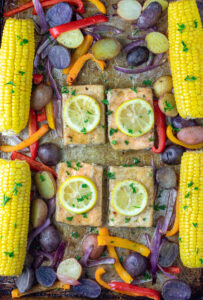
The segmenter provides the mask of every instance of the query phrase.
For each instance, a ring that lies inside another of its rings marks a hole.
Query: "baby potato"
[[[35,176],[35,180],[37,187],[38,190],[40,194],[43,199],[50,199],[56,195],[56,182],[53,176],[50,172],[44,171],[40,172],[37,172]]]
[[[42,199],[38,198],[39,199],[34,199],[32,202],[31,214],[31,218],[32,224],[34,228],[40,227],[44,222],[46,218],[48,213],[48,209],[47,205]]]
[[[167,93],[171,93],[173,86],[172,77],[168,75],[164,76],[162,76],[156,80],[156,81],[153,86],[154,90],[154,93],[157,98],[158,96],[158,98]]]
[[[106,60],[111,59],[115,57],[120,53],[121,47],[120,43],[115,39],[113,38],[105,38],[96,42],[92,47],[92,52],[96,59],[101,60]]]
[[[155,54],[160,54],[166,52],[169,48],[169,43],[167,37],[163,34],[159,32],[150,32],[152,33],[148,33],[145,39],[147,43],[147,46],[150,51]]]
[[[150,3],[155,2],[159,3],[162,7],[162,10],[165,10],[168,6],[168,1],[164,0],[147,0],[144,2],[143,9],[144,10],[148,7]]]
[[[84,37],[80,29],[76,29],[74,30],[68,31],[61,34],[57,37],[57,42],[65,47],[73,49],[79,47],[82,43],[84,39]]]
[[[203,127],[201,126],[192,126],[194,127],[190,127],[182,128],[177,134],[177,138],[181,141],[186,144],[193,145],[203,143]]]
[[[160,109],[165,115],[170,117],[174,117],[178,114],[175,101],[174,95],[170,93],[167,93],[165,94],[159,98],[158,103]]]

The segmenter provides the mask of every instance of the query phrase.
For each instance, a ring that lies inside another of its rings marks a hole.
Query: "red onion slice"
[[[177,279],[177,276],[173,275],[172,275],[164,270],[158,263],[158,267],[163,274],[167,277],[171,279]]]
[[[49,61],[47,61],[46,67],[47,73],[50,81],[51,87],[55,90],[57,101],[58,99],[61,100],[61,94],[60,94],[56,83],[52,75],[51,70],[51,66]]]
[[[123,32],[123,30],[117,27],[110,25],[106,25],[100,24],[102,25],[95,25],[87,27],[88,30],[94,32],[98,33],[99,32],[111,32],[115,34],[115,35],[122,34]]]
[[[64,275],[58,274],[57,273],[57,277],[59,280],[60,281],[66,284],[69,284],[73,286],[80,285],[80,282],[70,277]]]
[[[62,241],[59,245],[54,255],[53,260],[51,267],[54,269],[57,269],[58,266],[62,260],[65,252],[66,244],[66,243]]]
[[[41,4],[39,0],[33,0],[33,4],[39,18],[41,29],[42,34],[48,31],[49,29],[48,25],[46,21],[45,15]]]
[[[92,251],[94,247],[93,246],[92,244],[86,251],[81,261],[81,264],[86,267],[87,267],[88,262],[87,264],[87,262]]]
[[[143,68],[139,69],[132,69],[121,67],[117,66],[119,67],[114,67],[114,69],[116,69],[118,71],[122,72],[126,74],[138,74],[150,71],[163,65],[164,63],[165,62],[155,65],[151,66],[147,66]]]
[[[175,189],[171,189],[169,196],[168,205],[164,221],[161,231],[162,231],[162,234],[166,234],[166,232],[169,226],[171,218],[173,214],[174,206],[176,202],[177,196],[177,191]]]
[[[62,122],[62,107],[61,100],[54,99],[53,103],[54,109],[55,122],[56,130],[58,137],[62,138],[63,137]]]
[[[28,237],[27,250],[29,250],[31,244],[36,237],[45,229],[51,224],[51,222],[49,218],[47,218],[43,224],[39,227],[35,229],[30,233]]]
[[[138,39],[140,40],[137,40],[126,45],[123,49],[124,52],[129,53],[131,50],[140,45],[144,45],[145,47],[146,43],[143,39]]]
[[[105,257],[107,258],[103,258],[92,260],[87,262],[87,267],[92,267],[100,265],[113,264],[115,264],[115,259],[110,257]]]

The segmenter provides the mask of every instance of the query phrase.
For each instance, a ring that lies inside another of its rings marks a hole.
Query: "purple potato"
[[[142,254],[131,252],[126,258],[124,262],[124,267],[129,274],[134,278],[143,274],[144,274],[147,269],[148,261],[146,258],[141,255]]]
[[[39,146],[38,152],[38,156],[41,161],[45,164],[49,166],[53,166],[57,164],[60,160],[61,154],[60,155],[60,150],[59,146],[53,143],[44,143]]]
[[[45,287],[52,287],[56,280],[56,275],[53,269],[49,267],[44,266],[39,268],[35,271],[36,278],[38,283]]]
[[[195,120],[190,119],[186,120],[188,119],[183,119],[182,117],[178,115],[178,116],[172,118],[171,120],[172,124],[175,128],[179,128],[180,129],[185,127],[189,127],[196,126],[197,124]]]
[[[179,248],[177,244],[175,243],[169,242],[167,241],[163,243],[159,251],[159,257],[158,262],[160,266],[166,268],[172,266],[175,261],[177,258],[179,252]]]
[[[167,164],[171,165],[172,164],[180,164],[182,155],[184,151],[185,151],[183,147],[176,145],[171,145],[167,147],[161,155],[162,161]]]
[[[17,278],[15,282],[18,289],[20,293],[22,293],[26,292],[30,290],[34,284],[35,278],[34,272],[31,268],[27,267],[25,267],[21,275]]]
[[[149,50],[145,47],[138,46],[130,51],[127,55],[127,64],[130,66],[138,66],[142,64],[148,60],[149,56]]]
[[[191,296],[191,289],[189,285],[182,281],[177,279],[178,280],[169,280],[164,283],[162,287],[162,295],[164,299],[165,300],[189,300]]]
[[[76,286],[72,286],[71,288],[71,292],[72,292],[78,296],[83,297],[91,298],[92,299],[97,298],[100,296],[101,292],[101,287],[94,281],[90,279],[83,279],[79,281],[81,284]]]
[[[39,236],[40,245],[43,251],[48,252],[52,252],[56,250],[61,240],[61,236],[59,232],[53,225],[49,226],[41,232],[40,237]]]
[[[161,5],[157,2],[151,2],[144,10],[138,19],[137,24],[137,28],[140,29],[147,29],[156,25],[160,18],[161,17],[162,9]]]
[[[46,20],[50,27],[53,27],[67,23],[71,21],[73,12],[71,7],[68,3],[64,3],[62,2],[53,6],[47,11],[46,16]]]
[[[67,68],[69,65],[71,60],[71,56],[69,50],[64,47],[60,45],[56,45],[51,48],[48,53],[48,58],[51,64],[54,68],[61,69]]]

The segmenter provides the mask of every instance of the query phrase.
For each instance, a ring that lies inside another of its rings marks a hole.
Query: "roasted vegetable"
[[[171,119],[172,126],[175,128],[180,129],[182,128],[195,126],[197,125],[196,121],[192,119],[185,119],[181,118],[179,115]]]
[[[35,271],[35,273],[37,282],[43,286],[46,287],[52,287],[56,280],[56,275],[53,269],[49,267],[44,266],[39,268]]]
[[[173,164],[180,164],[183,153],[185,151],[183,147],[176,145],[169,145],[164,151],[161,156],[163,162],[170,165]]]
[[[31,219],[33,227],[35,228],[39,227],[43,224],[47,217],[48,212],[48,208],[46,203],[41,199],[37,198],[39,199],[35,199],[32,201],[31,214]]]
[[[94,299],[99,297],[101,293],[101,288],[94,280],[88,279],[81,279],[79,285],[71,287],[71,292],[72,292],[78,297],[85,297],[89,299]]]
[[[177,138],[181,141],[186,144],[193,145],[199,144],[203,143],[203,127],[201,126],[192,126],[194,127],[190,127],[182,128],[177,134]]]
[[[176,259],[177,259],[179,252],[179,248],[177,244],[175,243],[170,242],[166,241],[167,242],[164,242],[160,248],[159,253],[159,255],[158,264],[162,267],[166,268],[172,266]]]
[[[168,40],[165,35],[159,32],[150,32],[152,33],[148,33],[145,39],[147,43],[147,46],[150,51],[155,54],[158,54],[166,52],[168,50],[169,46]]]
[[[78,261],[74,258],[68,258],[60,263],[57,269],[57,275],[59,279],[60,277],[61,276],[71,278],[75,280],[77,280],[81,277],[82,271],[82,267]]]
[[[137,23],[137,27],[140,29],[147,29],[153,27],[159,21],[162,11],[162,6],[157,2],[152,2],[147,6],[138,19]]]
[[[121,47],[120,43],[115,39],[113,38],[105,38],[98,41],[92,46],[92,50],[94,55],[96,59],[100,60],[104,60],[111,59],[115,57],[120,53]]]
[[[46,20],[50,27],[53,27],[70,22],[72,18],[72,15],[73,11],[71,7],[68,3],[61,2],[53,6],[47,11],[46,16]]]
[[[61,240],[61,236],[59,232],[53,225],[49,226],[41,232],[39,239],[40,245],[42,249],[43,250],[47,252],[52,252],[56,250]]]
[[[60,150],[59,146],[53,143],[43,143],[45,144],[41,144],[38,149],[38,156],[41,161],[45,164],[49,166],[53,166],[57,164],[60,160],[61,157]]]
[[[167,93],[165,94],[159,98],[158,102],[160,110],[167,116],[171,117],[175,117],[178,114],[175,101],[174,95],[170,93]]]
[[[33,269],[29,268],[30,267],[25,267],[23,271],[20,276],[16,279],[15,284],[16,282],[16,286],[21,294],[22,293],[29,291],[32,287],[34,285],[35,277]]]
[[[162,287],[162,295],[164,299],[165,300],[189,300],[191,297],[191,289],[188,284],[180,280],[169,280],[165,282]]]
[[[60,45],[56,45],[52,47],[51,48],[48,53],[48,58],[51,64],[54,68],[60,69],[64,69],[68,67],[70,63],[71,59],[71,57],[69,51],[64,47]]]
[[[98,246],[97,239],[97,235],[95,234],[88,234],[84,239],[82,243],[82,248],[84,255],[90,247],[94,247],[93,248],[89,257],[92,259],[96,259],[100,257],[104,250],[104,246]]]
[[[117,11],[118,15],[124,19],[124,20],[128,21],[132,21],[138,19],[141,13],[141,10],[142,8],[139,2],[135,0],[121,0],[120,2],[119,0],[117,7]]]
[[[43,171],[41,172],[37,172],[35,176],[35,183],[36,181],[37,188],[40,194],[43,199],[50,199],[54,197],[56,193],[56,182],[53,176],[50,172]]]
[[[149,50],[145,47],[138,46],[132,50],[127,54],[127,64],[130,66],[138,66],[142,64],[148,60],[149,56]]]
[[[173,87],[172,78],[171,76],[167,75],[166,76],[162,76],[158,78],[155,82],[153,86],[155,95],[158,98],[167,93],[171,93]]]
[[[143,274],[144,274],[147,269],[148,261],[145,257],[138,253],[133,253],[135,252],[131,253],[126,257],[126,258],[124,262],[124,267],[129,274],[134,278]]]
[[[42,83],[36,87],[32,93],[31,100],[31,106],[33,110],[37,111],[41,111],[52,98],[53,96],[53,91],[51,87],[47,85]]]
[[[162,10],[165,10],[168,6],[168,1],[166,0],[147,0],[144,2],[143,9],[144,11],[150,3],[155,2],[159,3],[162,7]]]
[[[159,169],[158,169],[156,173],[156,180],[161,187],[166,189],[175,188],[177,184],[177,177],[175,171],[170,167],[163,167]]]
[[[79,47],[82,43],[84,39],[84,37],[80,29],[76,29],[74,30],[68,31],[63,33],[57,37],[57,42],[65,47],[70,48],[75,48]]]

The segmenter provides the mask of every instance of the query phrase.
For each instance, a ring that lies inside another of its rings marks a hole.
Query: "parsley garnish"
[[[185,210],[190,206],[185,205],[183,208]]]
[[[45,179],[41,173],[40,176],[39,175],[41,182],[43,182],[45,181]]]
[[[197,227],[198,223],[192,223],[195,229]]]
[[[191,187],[194,183],[191,181],[188,185],[188,187]]]
[[[115,179],[115,173],[107,171],[107,177],[110,179]]]
[[[198,190],[200,188],[196,187],[195,186],[194,190]]]
[[[19,74],[23,76],[26,72],[22,71],[18,71]]]
[[[67,167],[72,168],[71,162],[70,161],[66,161]]]
[[[107,93],[110,92],[112,94],[111,90],[113,89],[111,88],[105,90],[105,95],[109,94]]]
[[[93,113],[87,110],[87,113],[91,115],[93,115]]]
[[[195,81],[197,78],[195,76],[191,76],[187,75],[185,79],[183,80],[192,82]]]
[[[82,258],[78,255],[76,258],[78,261]]]
[[[15,257],[14,256],[14,252],[4,252],[6,256],[10,257],[11,258]]]
[[[89,121],[88,117],[85,121],[84,119],[84,123],[87,123]]]
[[[178,27],[178,31],[182,34],[184,29],[185,29],[186,26],[183,24],[179,25],[181,24],[177,24],[179,28]]]
[[[17,228],[17,223],[14,223],[14,227]]]
[[[80,131],[81,133],[86,134],[87,132],[86,128],[84,126]]]
[[[181,41],[181,43],[183,46],[183,51],[186,52],[188,51],[188,49],[184,41]]]
[[[185,196],[185,198],[189,198],[190,194],[189,191]]]
[[[179,242],[182,242],[182,238],[180,237],[178,238]]]
[[[61,91],[62,94],[68,94],[69,92],[68,88],[66,86],[62,86]]]
[[[127,218],[126,216],[125,221],[125,223],[130,223],[128,222],[132,219],[131,218]]]
[[[24,46],[22,45],[28,44],[29,41],[26,39],[21,39],[23,38],[17,35],[17,39],[21,42],[20,43],[19,42],[20,46]]]
[[[137,29],[134,33],[133,31],[133,36],[137,35],[138,32],[139,34],[140,30]]]
[[[151,278],[149,274],[146,272],[144,274],[144,279],[147,280]]]
[[[173,107],[170,102],[169,103],[166,99],[165,101],[165,105],[164,109],[165,113],[168,109],[170,112],[173,108]]]
[[[120,262],[122,263],[124,260],[123,256],[120,256]]]
[[[151,138],[150,136],[148,140],[150,141],[154,141],[155,139],[155,138],[151,136]]]
[[[107,116],[112,114],[114,112],[110,110],[109,109],[106,113]]]
[[[77,232],[73,232],[71,235],[72,235],[72,238],[73,236],[76,240],[79,236]]]
[[[22,187],[22,183],[18,183],[14,182],[14,186],[13,191],[14,195],[17,195],[18,191],[18,187]]]
[[[92,233],[94,231],[94,227],[91,227],[90,229],[90,233]]]
[[[89,186],[86,184],[82,184],[82,188],[87,188]]]
[[[106,128],[105,125],[101,125],[101,126],[104,130]]]
[[[166,209],[166,205],[156,205],[155,203],[154,208],[155,211],[164,210]]]
[[[110,243],[114,243],[114,241],[110,241]]]
[[[109,131],[111,137],[113,134],[118,132],[118,129],[110,128],[110,133]]]
[[[150,86],[151,88],[152,84],[150,79],[146,79],[148,80],[143,80],[142,84],[146,86]]]
[[[67,217],[65,218],[69,221],[72,221],[73,220],[73,216],[69,217]]]
[[[71,95],[75,96],[76,92],[75,88],[71,93]]]
[[[196,254],[200,253],[199,252],[199,248],[196,249]]]
[[[150,110],[149,109],[147,113],[148,115],[153,111]]]
[[[87,218],[87,214],[86,213],[82,213],[83,217],[83,218]]]
[[[203,264],[203,259],[200,258],[200,263]]]
[[[106,105],[109,105],[109,101],[107,99],[103,99],[101,102]]]
[[[194,27],[197,28],[198,27],[198,23],[196,19],[194,21]]]
[[[11,81],[8,82],[3,85],[10,85],[15,86],[15,84]]]
[[[128,143],[130,142],[126,140],[124,141],[126,145],[130,144]]]
[[[78,163],[77,161],[75,170],[80,170],[78,169],[82,168],[82,166],[79,161]]]
[[[128,133],[133,134],[133,130],[132,129],[128,129]]]
[[[135,165],[139,164],[140,162],[141,161],[137,158],[133,158],[133,161]]]
[[[135,92],[137,93],[137,89],[136,86],[133,86],[131,89]]]
[[[115,145],[117,144],[117,141],[116,140],[112,140],[112,144]]]
[[[180,128],[178,128],[174,127],[172,123],[169,123],[169,124],[174,132],[179,132],[180,130]]]
[[[129,186],[131,187],[133,193],[135,194],[136,192],[136,188],[135,188],[133,183],[132,182]]]
[[[3,198],[3,203],[1,205],[4,207],[7,203],[10,199],[11,201],[11,198],[7,197],[4,193]]]
[[[77,198],[77,201],[80,202],[84,201],[85,199],[88,200],[88,199],[92,194],[92,192],[91,192],[87,194],[86,194],[79,198]]]

